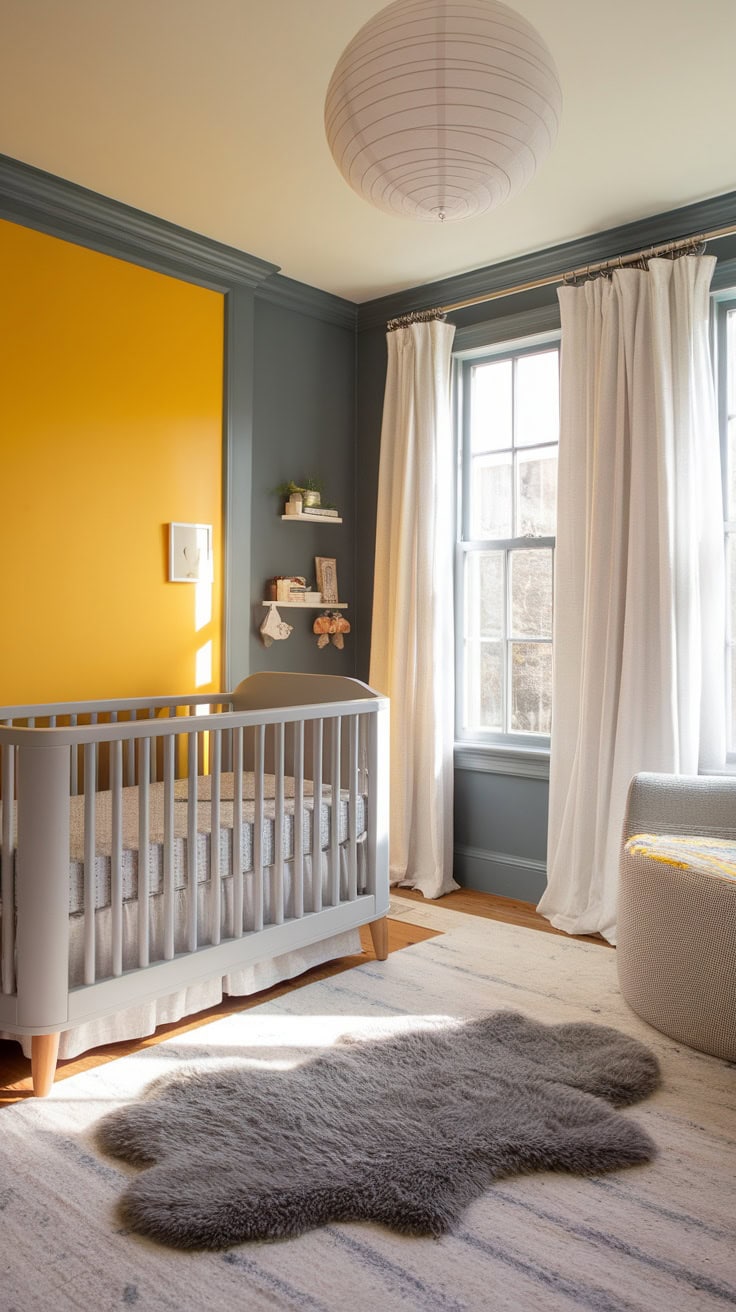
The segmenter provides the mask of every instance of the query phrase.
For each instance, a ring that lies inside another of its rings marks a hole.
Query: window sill
[[[456,769],[544,780],[549,779],[549,750],[541,748],[523,748],[516,746],[462,742],[456,742],[454,749],[454,763]]]

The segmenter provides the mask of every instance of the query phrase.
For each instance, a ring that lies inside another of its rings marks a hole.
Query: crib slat
[[[140,968],[146,968],[150,963],[150,785],[149,777],[150,767],[150,738],[141,738],[138,745],[139,808],[138,829],[138,959]]]
[[[78,755],[79,749],[76,745],[71,747],[70,752],[70,796],[76,796],[79,794],[79,777]],[[78,720],[78,716],[74,713],[69,716],[69,723],[70,727],[76,727]]]
[[[329,885],[329,903],[336,906],[340,900],[340,850],[339,837],[340,803],[341,745],[341,717],[335,717],[330,720],[330,762],[331,794],[328,873]]]
[[[112,973],[114,977],[122,975],[123,909],[122,863],[122,740],[117,740],[110,743],[110,765],[112,800],[111,873],[112,954],[113,966]]]
[[[3,795],[2,818],[2,832],[0,840],[1,870],[0,875],[0,892],[3,908],[12,908],[15,904],[14,881],[14,840],[13,825],[15,790],[15,748],[9,745],[2,747],[2,783]],[[2,916],[2,992],[11,995],[15,990],[15,917],[11,913]]]
[[[352,715],[348,717],[348,758],[349,780],[348,847],[348,881],[347,896],[352,902],[357,896],[357,839],[358,827],[357,823],[358,791],[358,715]]]
[[[231,772],[233,768],[234,736],[235,730],[223,731],[222,754],[222,767],[225,772]],[[218,705],[215,709],[219,712],[223,709]]]
[[[285,807],[284,764],[285,726],[283,722],[273,725],[274,743],[274,799],[273,860],[274,867],[273,878],[273,922],[281,925],[284,921],[284,813]]]
[[[232,938],[241,938],[243,933],[243,861],[242,850],[243,828],[243,730],[241,726],[232,731],[233,773],[233,815],[232,848],[233,910]]]
[[[151,782],[157,782],[158,775],[157,758],[157,740],[152,740],[153,744],[153,749],[151,753],[150,766],[150,778]],[[149,707],[148,719],[156,719],[156,711],[155,707]]]
[[[96,949],[95,894],[96,889],[95,876],[96,841],[96,793],[94,789],[85,787],[84,800],[84,981],[87,985],[95,982],[96,972],[95,953]],[[94,778],[96,769],[95,758],[97,747],[95,743],[84,745],[84,774],[85,780]]]
[[[174,865],[174,767],[175,738],[170,733],[163,740],[164,846],[163,861],[164,883],[164,960],[171,960],[174,956],[174,916],[175,912]]]
[[[210,736],[211,780],[211,822],[210,847],[210,942],[215,945],[221,942],[221,909],[222,895],[220,849],[221,803],[221,730],[211,730]]]
[[[322,908],[321,830],[321,814],[323,767],[323,728],[324,720],[313,720],[313,803],[312,826],[312,912],[319,912]]]
[[[293,833],[293,914],[295,918],[301,918],[304,913],[304,742],[304,721],[294,722],[294,810]]]
[[[256,725],[254,731],[254,817],[253,840],[253,878],[254,900],[254,930],[257,932],[263,929],[264,919],[263,903],[264,899],[263,843],[264,808],[264,765],[265,725]]]
[[[187,914],[187,929],[188,951],[196,950],[198,938],[198,882],[197,863],[198,799],[197,786],[198,736],[195,731],[187,735],[187,884],[188,891]]]
[[[126,765],[126,784],[131,787],[135,785],[135,739],[130,739],[125,741]],[[136,712],[131,712],[129,717],[132,721],[137,718]]]

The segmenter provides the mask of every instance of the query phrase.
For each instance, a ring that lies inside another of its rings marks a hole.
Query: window
[[[559,425],[559,344],[548,339],[546,343],[500,348],[459,361],[458,372],[461,490],[457,549],[458,641],[458,738],[541,747],[549,740],[551,711],[553,574]]]
[[[727,720],[727,750],[730,762],[736,762],[736,299],[730,299],[718,306],[718,334],[719,396],[721,417],[726,577],[726,696]]]

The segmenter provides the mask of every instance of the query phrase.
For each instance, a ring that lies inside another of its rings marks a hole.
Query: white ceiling
[[[438,226],[395,218],[372,208],[349,189],[333,162],[323,134],[323,100],[332,70],[345,45],[384,0],[0,0],[0,151],[279,265],[285,275],[358,302],[485,265],[736,189],[733,64],[736,47],[736,0],[510,0],[542,33],[556,59],[564,96],[562,124],[556,147],[529,188],[500,208],[473,220]]]

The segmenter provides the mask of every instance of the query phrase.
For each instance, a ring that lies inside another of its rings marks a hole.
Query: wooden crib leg
[[[372,942],[377,960],[385,960],[388,956],[388,917],[385,916],[380,919],[369,924]]]
[[[31,1070],[34,1095],[38,1097],[44,1097],[48,1095],[53,1084],[60,1040],[60,1032],[50,1034],[36,1035],[32,1036]]]

